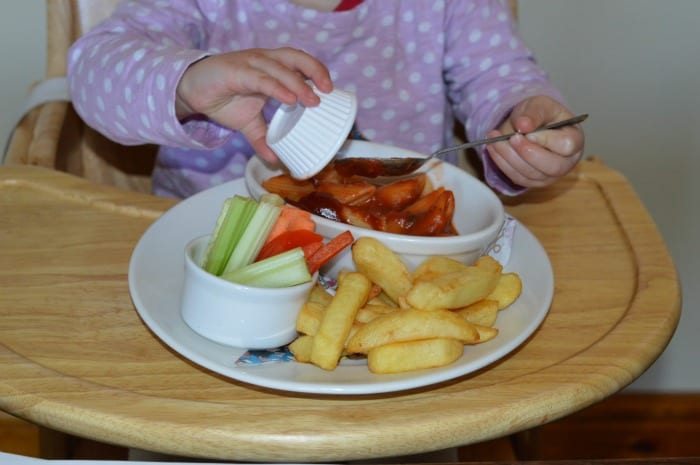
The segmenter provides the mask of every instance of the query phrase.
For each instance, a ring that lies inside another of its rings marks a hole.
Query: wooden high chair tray
[[[293,393],[259,387],[227,378],[193,363],[167,347],[140,319],[129,296],[127,277],[131,253],[144,232],[174,201],[93,184],[74,176],[35,167],[0,167],[0,373],[0,409],[46,427],[103,442],[179,455],[236,461],[340,461],[420,453],[502,437],[565,416],[615,393],[638,377],[662,352],[672,335],[680,315],[679,285],[674,265],[653,221],[622,175],[598,163],[585,161],[576,172],[554,186],[506,202],[507,209],[543,244],[553,268],[555,289],[550,311],[539,329],[516,350],[482,370],[435,385],[392,393],[346,396]]]

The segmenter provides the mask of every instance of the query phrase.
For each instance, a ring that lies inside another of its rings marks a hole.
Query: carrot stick
[[[266,243],[267,243],[274,239],[281,234],[287,231],[298,230],[308,230],[314,232],[315,230],[315,224],[311,218],[311,214],[306,211],[287,204],[282,207],[281,212],[275,224],[269,234]]]
[[[354,237],[350,231],[344,231],[333,238],[322,246],[307,259],[307,266],[311,274],[319,270],[321,266],[322,266],[344,249],[353,243]]]

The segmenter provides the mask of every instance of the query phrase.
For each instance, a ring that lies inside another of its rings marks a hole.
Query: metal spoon
[[[445,148],[437,151],[424,158],[410,157],[371,158],[355,157],[339,158],[334,161],[336,171],[342,176],[348,177],[354,175],[372,178],[382,176],[402,176],[414,172],[431,159],[443,154],[462,149],[466,149],[481,145],[506,140],[519,133],[514,132],[496,137],[469,142]],[[534,129],[531,133],[582,123],[589,115],[583,114],[568,119],[548,124]]]

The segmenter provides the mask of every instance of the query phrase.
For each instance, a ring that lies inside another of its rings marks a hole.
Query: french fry
[[[378,298],[383,291],[382,288],[378,285],[373,283],[368,297],[368,301],[370,301],[376,298]]]
[[[368,300],[368,304],[379,305],[391,307],[398,307],[397,303],[389,297],[386,293],[382,291],[382,292],[375,297]]]
[[[372,348],[392,343],[414,340],[437,338],[447,338],[459,340],[465,343],[473,343],[478,341],[478,332],[475,327],[459,315],[447,310],[428,311],[412,309],[410,310],[401,310],[378,317],[360,327],[354,335],[348,341],[346,345],[347,352],[367,354]]]
[[[322,285],[317,282],[312,288],[309,295],[307,299],[308,302],[314,302],[319,304],[325,307],[331,302],[332,296]]]
[[[313,342],[313,336],[306,335],[302,335],[289,344],[288,348],[294,357],[297,362],[304,363],[309,363],[311,360],[311,350]]]
[[[515,273],[506,273],[501,275],[497,284],[493,291],[486,297],[487,299],[497,301],[499,310],[504,309],[513,303],[518,298],[522,291],[522,282],[520,277]]]
[[[379,316],[399,310],[397,308],[385,305],[372,304],[368,303],[368,304],[358,310],[358,312],[356,315],[355,321],[361,323],[366,323],[374,319]]]
[[[501,273],[503,268],[501,264],[497,260],[490,256],[485,255],[478,258],[474,265],[475,266],[490,270],[496,273]]]
[[[467,265],[453,258],[445,256],[431,256],[419,264],[412,273],[412,279],[413,283],[420,281],[430,281],[438,277],[451,272],[459,271],[465,269]]]
[[[448,257],[436,256],[428,258],[411,273],[395,253],[374,238],[362,237],[354,243],[352,253],[357,271],[341,270],[337,277],[338,286],[334,296],[319,284],[314,286],[297,319],[297,330],[302,334],[288,347],[298,362],[312,363],[325,370],[334,370],[342,356],[366,355],[369,369],[374,373],[398,373],[442,366],[452,363],[462,355],[465,345],[479,344],[494,338],[500,333],[494,326],[500,310],[512,304],[522,292],[522,281],[516,273],[504,273],[501,264],[490,256],[482,256],[471,266]]]
[[[497,336],[499,331],[497,328],[485,326],[478,325],[474,325],[477,330],[479,334],[479,339],[477,343],[482,343],[492,339]]]
[[[374,283],[380,286],[383,290],[392,300],[397,301],[399,297],[405,295],[410,289],[412,285],[409,272],[405,265],[396,254],[378,240],[365,236],[357,239],[352,246],[352,257],[358,271],[366,276]]]
[[[312,336],[317,333],[325,312],[325,307],[318,303],[317,302],[307,301],[302,307],[297,317],[296,324],[296,329],[299,333]]]
[[[379,285],[372,283],[372,287],[369,294],[368,298],[368,302],[380,297],[383,291]],[[342,269],[338,271],[337,282],[340,282],[346,274],[352,272],[352,270],[346,269]]]
[[[372,284],[369,279],[360,273],[352,272],[346,275],[339,281],[337,290],[330,303],[326,308],[318,330],[313,339],[310,361],[325,370],[332,370],[336,367],[340,357],[343,352],[344,344],[349,335],[358,310],[366,303]]]
[[[485,299],[486,300],[481,300],[470,305],[454,311],[472,324],[490,327],[495,324],[499,310],[497,301]]]
[[[343,345],[344,349],[347,344],[347,341],[354,336],[355,333],[364,325],[361,323],[353,322],[353,323],[350,329],[348,336],[344,342]],[[351,355],[347,350],[343,349],[342,355]]]
[[[482,266],[468,266],[464,270],[452,272],[438,277],[431,281],[418,281],[405,296],[408,304],[415,308],[427,310],[461,308],[483,299],[496,287],[500,274],[490,267]]]
[[[294,340],[288,347],[297,362],[302,363],[311,363],[311,353],[313,342],[313,336],[307,335],[301,335]],[[359,329],[360,325],[353,324],[349,336],[350,338]],[[349,355],[347,352],[343,351],[341,355]]]
[[[399,342],[375,347],[369,351],[367,359],[369,370],[374,373],[382,374],[397,373],[444,366],[454,362],[463,354],[464,346],[461,341],[445,338],[436,338],[423,340]]]
[[[352,270],[345,268],[339,270],[337,275],[336,277],[336,281],[339,282],[344,278],[344,276],[351,272],[352,272]]]

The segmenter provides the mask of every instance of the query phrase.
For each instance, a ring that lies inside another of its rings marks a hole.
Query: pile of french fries
[[[374,238],[361,237],[352,245],[352,256],[356,271],[344,270],[339,274],[335,294],[331,294],[319,283],[313,288],[297,319],[297,330],[301,335],[288,346],[297,361],[314,364],[325,370],[334,370],[342,358],[348,356],[366,356],[369,370],[374,373],[397,373],[449,365],[461,357],[466,345],[480,344],[497,336],[499,330],[494,327],[499,311],[511,305],[521,293],[522,283],[517,273],[504,273],[501,265],[490,256],[484,256],[471,266],[445,256],[429,257],[411,273],[394,252]]]

